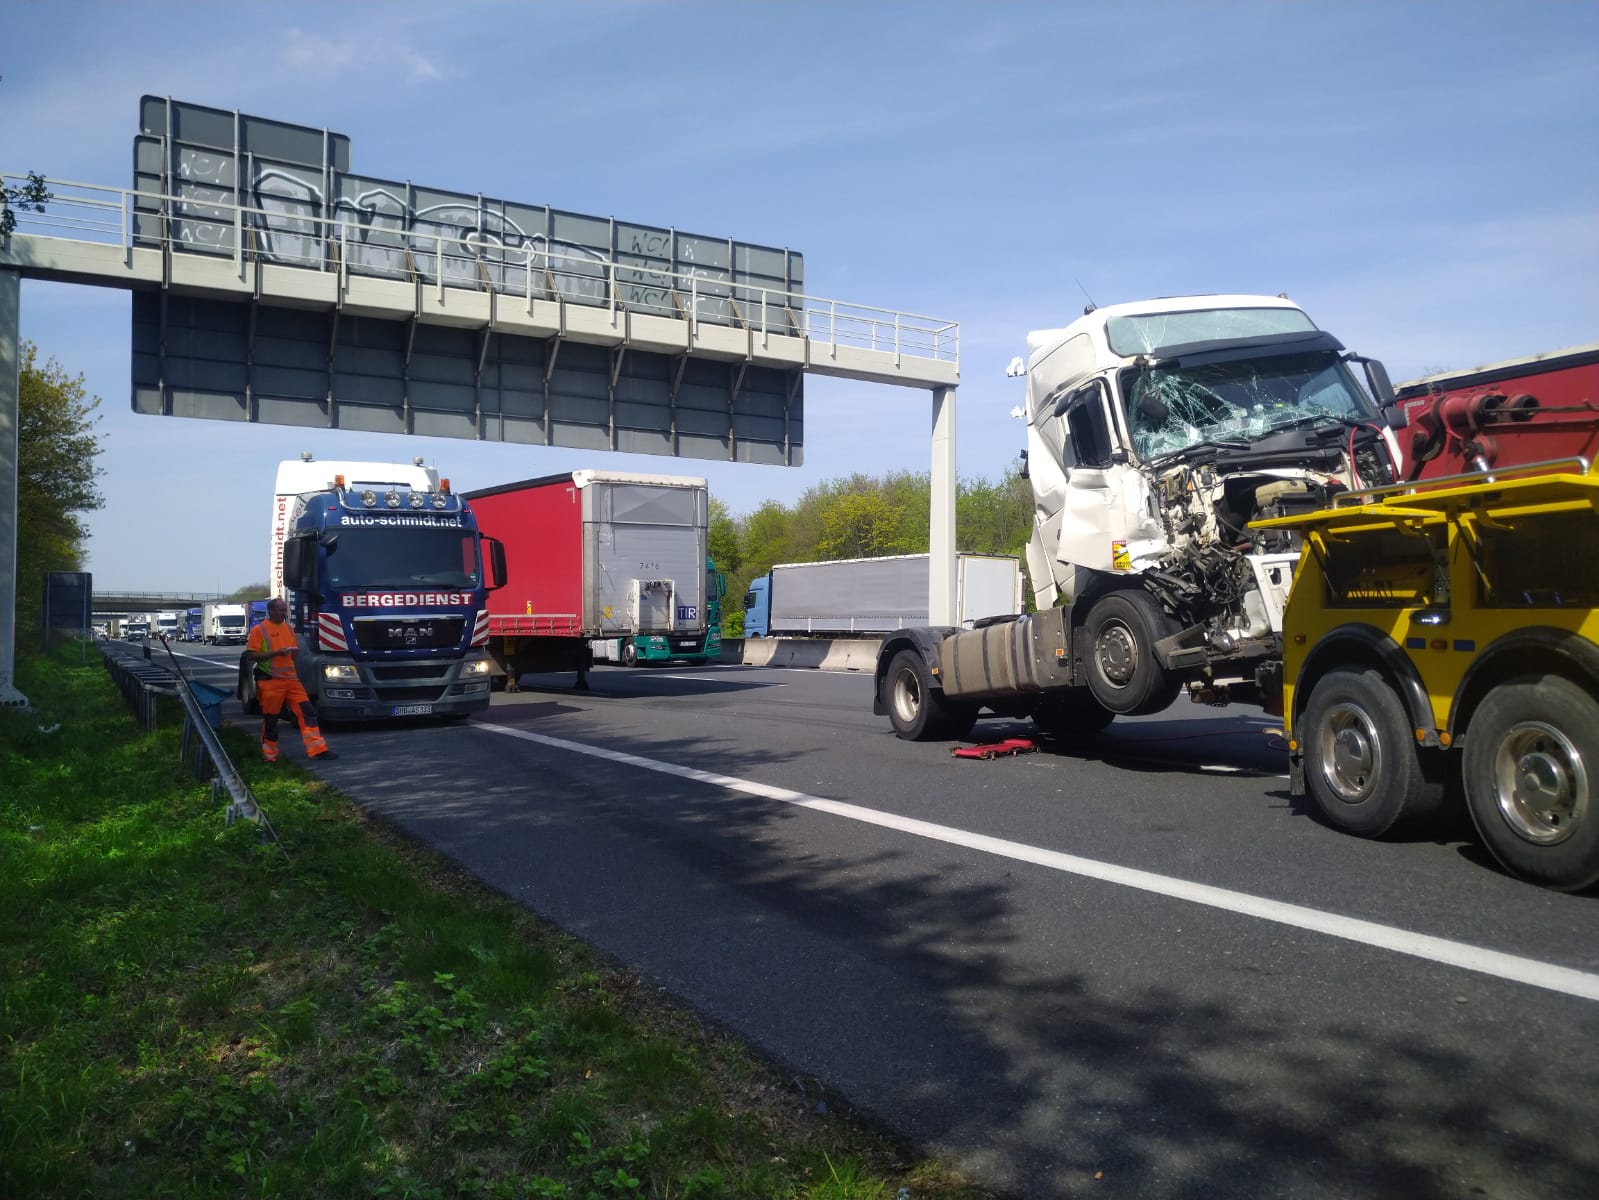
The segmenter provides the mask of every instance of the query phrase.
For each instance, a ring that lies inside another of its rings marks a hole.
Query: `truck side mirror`
[[[1390,378],[1384,365],[1378,360],[1351,354],[1346,361],[1360,362],[1364,371],[1369,392],[1380,409],[1387,410],[1395,405],[1396,400]]]
[[[282,567],[284,584],[288,589],[299,590],[303,583],[302,555],[303,539],[294,538],[284,542]]]
[[[500,540],[485,536],[484,540],[489,552],[489,579],[485,582],[486,590],[495,590],[505,585],[508,576],[504,545]]]
[[[284,543],[283,572],[285,586],[293,590],[307,592],[320,601],[324,595],[316,589],[316,564],[317,540],[307,536],[290,539]]]

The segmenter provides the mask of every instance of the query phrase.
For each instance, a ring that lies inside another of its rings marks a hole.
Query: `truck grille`
[[[461,642],[465,619],[456,615],[430,617],[384,617],[356,618],[353,623],[357,644],[364,649],[422,649],[455,646]]]
[[[414,687],[379,687],[374,690],[381,701],[393,703],[398,702],[437,701],[441,699],[445,689],[437,685]]]
[[[450,673],[452,663],[409,663],[401,665],[374,665],[369,668],[372,678],[377,681],[443,679]]]

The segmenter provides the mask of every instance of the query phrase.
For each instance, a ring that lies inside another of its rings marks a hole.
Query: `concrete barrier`
[[[808,668],[839,671],[872,671],[881,643],[878,639],[772,638],[723,639],[721,662],[751,666]]]

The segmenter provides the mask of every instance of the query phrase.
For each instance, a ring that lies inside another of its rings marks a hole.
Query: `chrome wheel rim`
[[[904,725],[913,724],[919,712],[922,700],[920,683],[915,671],[901,670],[895,678],[892,691],[892,705],[897,716]]]
[[[1518,836],[1535,845],[1550,846],[1567,840],[1580,828],[1591,802],[1587,766],[1578,747],[1560,729],[1541,721],[1521,721],[1505,731],[1493,755],[1490,781],[1499,813]]]
[[[1319,734],[1319,765],[1321,777],[1332,793],[1345,803],[1361,803],[1370,797],[1375,780],[1380,776],[1383,760],[1380,737],[1370,715],[1359,705],[1340,702],[1329,709]]]

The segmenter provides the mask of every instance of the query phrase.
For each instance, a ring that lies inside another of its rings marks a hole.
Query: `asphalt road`
[[[1120,723],[1086,742],[989,762],[953,760],[944,745],[900,743],[870,711],[870,680],[860,675],[724,667],[594,671],[588,694],[555,677],[535,677],[466,724],[353,727],[328,734],[342,757],[318,770],[358,802],[400,824],[488,882],[761,1046],[805,1080],[815,1080],[997,1189],[1023,1197],[1568,1198],[1599,1194],[1599,897],[1551,894],[1506,878],[1459,827],[1423,841],[1365,842],[1325,828],[1287,790],[1283,752],[1267,721],[1244,709],[1191,709]],[[223,683],[238,651],[194,647],[194,668]],[[1024,732],[1024,726],[985,721],[979,733]]]

